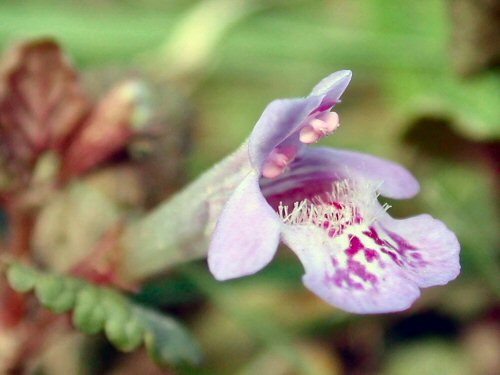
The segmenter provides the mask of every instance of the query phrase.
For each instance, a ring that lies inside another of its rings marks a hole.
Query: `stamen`
[[[330,237],[334,237],[343,233],[346,228],[363,223],[369,226],[383,212],[385,212],[390,206],[386,204],[380,207],[377,200],[378,193],[375,186],[371,184],[360,186],[352,181],[345,179],[336,182],[332,184],[331,192],[316,196],[311,199],[305,199],[299,202],[294,202],[291,210],[288,205],[284,205],[281,201],[278,207],[278,213],[280,217],[285,224],[296,225],[312,225],[321,228],[327,232]]]
[[[323,112],[309,121],[300,131],[299,136],[300,141],[305,144],[310,144],[314,143],[318,141],[322,138],[334,132],[339,126],[339,115],[335,112]]]
[[[286,148],[275,148],[270,154],[264,164],[262,168],[262,175],[267,178],[275,178],[281,175],[285,171],[287,167],[294,159],[297,153],[296,149],[292,147]]]

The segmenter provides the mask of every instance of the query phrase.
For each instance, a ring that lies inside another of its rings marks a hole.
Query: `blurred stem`
[[[8,243],[4,250],[6,252],[5,256],[20,259],[25,259],[29,258],[31,251],[31,242],[35,220],[33,214],[30,209],[25,207],[21,204],[14,197],[5,201],[4,205],[8,220]],[[0,327],[14,327],[22,320],[25,313],[26,305],[25,297],[14,291],[3,278],[3,273],[0,277]]]
[[[6,209],[8,220],[8,252],[15,257],[22,258],[26,257],[31,252],[31,240],[35,222],[34,217],[29,208],[27,209],[18,204],[16,200],[6,203]]]
[[[4,329],[16,327],[23,319],[26,305],[24,297],[13,290],[8,284],[3,275],[0,275],[0,331]]]
[[[248,149],[246,141],[237,151],[224,159],[171,198],[156,208],[143,218],[125,228],[121,243],[123,252],[119,273],[125,281],[135,281],[152,276],[163,271],[176,264],[206,256],[207,248],[207,239],[213,230],[218,216],[224,204],[232,192],[245,176],[252,171],[248,155]]]
[[[161,79],[169,81],[174,80],[181,84],[189,92],[203,74],[207,72],[207,68],[213,57],[215,49],[220,40],[230,27],[258,8],[254,0],[207,0],[200,2],[195,6],[191,8],[187,15],[183,17],[175,30],[160,49],[156,56],[148,56],[144,62],[152,68],[154,73]],[[166,67],[159,71],[158,65]],[[153,66],[150,61],[154,62]]]

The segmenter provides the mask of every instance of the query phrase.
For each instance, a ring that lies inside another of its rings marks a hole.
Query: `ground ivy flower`
[[[378,195],[396,199],[410,198],[419,191],[418,182],[406,169],[392,162],[360,153],[336,149],[305,147],[336,131],[339,125],[339,117],[332,109],[339,101],[351,78],[351,71],[339,71],[323,79],[306,98],[277,100],[270,103],[257,123],[248,141],[248,150],[251,166],[250,172],[243,178],[223,207],[213,234],[208,255],[208,265],[216,279],[223,280],[254,274],[271,261],[281,241],[297,254],[305,269],[303,280],[306,287],[331,304],[348,311],[358,313],[373,313],[399,311],[408,308],[420,294],[419,288],[446,284],[459,274],[459,244],[454,234],[441,222],[428,215],[422,215],[402,220],[394,219],[387,213],[388,206],[378,203]]]

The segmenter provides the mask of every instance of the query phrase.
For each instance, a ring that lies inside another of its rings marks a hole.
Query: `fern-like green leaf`
[[[15,264],[8,268],[7,274],[7,278],[12,288],[21,293],[26,292],[34,288],[36,280],[37,275],[35,271],[28,267],[24,266],[20,264]]]
[[[12,288],[21,293],[29,292],[34,289],[36,295],[41,304],[56,314],[72,311],[72,321],[75,328],[87,334],[94,334],[103,331],[109,340],[119,349],[126,352],[134,350],[144,343],[152,359],[161,366],[183,362],[198,363],[200,356],[199,349],[186,329],[173,319],[169,317],[147,309],[132,302],[121,294],[111,288],[97,286],[76,278],[37,271],[30,267],[17,263],[11,263],[7,269],[7,277]]]

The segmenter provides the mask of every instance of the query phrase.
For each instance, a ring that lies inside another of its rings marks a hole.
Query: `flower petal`
[[[353,73],[349,70],[342,70],[331,74],[319,82],[312,90],[310,95],[318,96],[322,96],[324,100],[330,103],[332,102],[334,103],[338,102],[341,96],[349,84]]]
[[[347,87],[350,81],[352,74],[350,70],[343,70],[332,74],[321,81],[314,87],[310,95],[305,98],[286,99],[276,100],[270,103],[266,108],[257,123],[249,139],[249,150],[250,158],[255,168],[260,171],[264,162],[273,149],[282,143],[294,133],[296,132],[310,114],[315,110],[325,111],[329,109],[339,102],[340,97]],[[304,146],[300,143],[297,135],[296,139],[287,140],[298,149]]]
[[[282,197],[286,195],[293,198],[293,190],[309,191],[313,193],[320,194],[322,190],[331,188],[332,183],[343,179],[354,180],[364,183],[372,181],[374,186],[378,186],[377,191],[386,196],[397,199],[408,198],[416,194],[419,189],[419,185],[415,178],[403,167],[395,163],[368,155],[354,152],[324,148],[305,148],[290,165],[287,171],[275,179],[261,179],[260,183],[264,195],[271,201],[268,197],[278,196],[278,200],[288,201]],[[300,200],[308,197],[304,196]]]
[[[428,287],[436,285],[443,285],[456,278],[460,271],[459,257],[460,245],[455,234],[448,229],[442,222],[433,218],[429,215],[425,214],[402,220],[396,220],[387,215],[379,222],[382,229],[392,240],[400,250],[401,255],[405,259],[406,267],[419,287]]]
[[[340,178],[356,178],[360,180],[370,180],[378,182],[382,182],[379,191],[382,195],[390,198],[399,199],[412,198],[419,190],[419,184],[412,174],[403,167],[396,163],[366,154],[344,150],[325,148],[307,148],[302,153],[290,167],[294,169],[298,174],[300,170],[313,170],[325,172],[329,171],[330,175]]]
[[[295,226],[287,225],[282,234],[284,242],[297,254],[305,269],[303,280],[304,285],[327,302],[344,310],[355,313],[378,313],[400,311],[408,308],[420,295],[419,289],[414,281],[406,277],[405,269],[392,262],[390,257],[371,248],[364,248],[362,241],[366,241],[366,237],[360,231],[362,227],[355,231],[331,239],[322,229],[314,226]]]
[[[254,128],[249,139],[249,153],[253,166],[260,171],[263,164],[274,148],[285,140],[293,133],[294,133],[307,117],[321,102],[321,97],[312,97],[303,99],[286,99],[276,100],[272,102],[267,106]],[[297,148],[300,145],[297,138]]]
[[[272,259],[279,245],[281,223],[277,215],[267,203],[261,193],[258,183],[258,174],[253,170],[238,186],[226,204],[220,216],[213,234],[208,254],[208,264],[211,272],[219,281],[253,274],[267,265]]]

